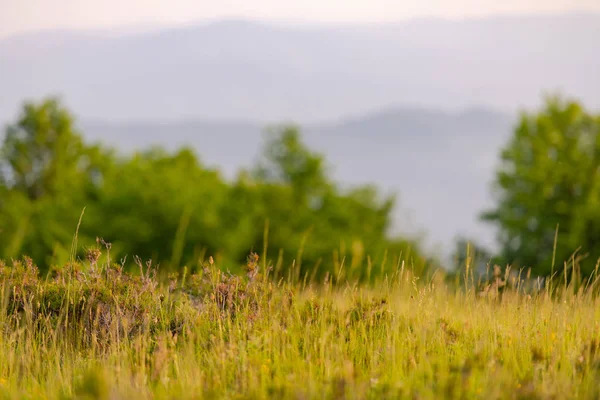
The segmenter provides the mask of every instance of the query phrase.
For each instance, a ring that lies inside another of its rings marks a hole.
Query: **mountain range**
[[[399,106],[418,106],[458,111],[473,107],[487,107],[509,113],[538,104],[544,92],[559,92],[579,98],[591,107],[600,107],[600,53],[598,49],[600,14],[567,14],[561,15],[513,16],[458,20],[418,19],[383,24],[336,24],[288,25],[242,20],[228,20],[121,35],[98,31],[57,31],[26,34],[0,39],[0,122],[12,117],[20,101],[53,93],[62,95],[80,115],[89,118],[115,120],[245,119],[264,122],[291,119],[305,123],[333,120]]]

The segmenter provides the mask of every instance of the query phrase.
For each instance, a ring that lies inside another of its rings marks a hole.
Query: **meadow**
[[[358,285],[347,278],[343,261],[336,274],[317,282],[291,274],[278,277],[278,266],[251,252],[243,274],[229,275],[210,257],[194,270],[167,274],[139,259],[132,260],[133,269],[110,261],[110,246],[90,248],[81,259],[41,275],[29,257],[0,266],[0,399],[202,399],[206,398],[359,399],[405,398],[412,399],[530,399],[597,398],[600,394],[600,304],[596,274],[587,280],[576,279],[576,274],[559,274],[546,284],[522,271],[490,267],[485,275],[477,276],[467,262],[461,273],[449,278],[441,270],[418,276],[413,271],[408,260],[399,260],[394,273],[372,264],[372,282]]]

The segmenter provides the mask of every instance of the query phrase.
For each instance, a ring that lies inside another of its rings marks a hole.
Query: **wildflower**
[[[255,278],[258,273],[258,262],[259,258],[258,254],[254,253],[252,253],[248,256],[247,261],[247,274],[248,278],[252,279]]]
[[[96,264],[101,255],[101,251],[97,248],[91,248],[86,251],[86,258],[90,263],[93,268]]]

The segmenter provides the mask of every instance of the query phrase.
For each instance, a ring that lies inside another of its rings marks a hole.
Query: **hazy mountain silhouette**
[[[490,197],[489,185],[500,147],[510,136],[513,121],[509,115],[479,109],[456,114],[420,109],[396,109],[334,123],[307,126],[304,130],[304,137],[311,147],[325,154],[333,176],[344,184],[374,183],[385,191],[399,193],[396,221],[396,230],[413,233],[423,230],[428,231],[427,244],[442,243],[447,251],[456,233],[463,233],[479,239],[488,244],[492,242],[493,236],[490,229],[477,222],[477,213],[488,204]],[[206,122],[194,121],[171,123],[104,123],[87,121],[81,125],[88,140],[101,141],[116,146],[122,151],[131,151],[157,144],[172,150],[184,145],[194,147],[204,163],[220,168],[228,177],[232,177],[239,168],[252,166],[264,142],[265,127],[257,123]]]
[[[364,25],[353,24],[289,26],[243,21],[226,21],[134,34],[64,31],[22,35],[0,40],[0,121],[11,118],[23,98],[34,98],[59,92],[81,116],[106,120],[206,118],[270,121],[288,118],[304,121],[330,120],[404,104],[458,110],[473,106],[485,106],[511,112],[520,106],[538,103],[542,92],[556,90],[581,98],[589,107],[600,107],[600,54],[597,50],[600,33],[600,15],[571,14],[560,16],[501,17],[461,20],[419,19],[396,23]]]

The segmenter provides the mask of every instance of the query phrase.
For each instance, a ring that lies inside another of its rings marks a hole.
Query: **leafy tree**
[[[77,221],[89,195],[96,191],[101,173],[101,153],[99,147],[85,147],[81,138],[74,128],[74,118],[60,103],[58,99],[51,98],[40,103],[26,103],[16,123],[8,126],[0,154],[0,171],[4,188],[0,194],[0,224],[3,228],[0,237],[5,244],[1,254],[6,257],[15,257],[24,252],[40,261],[51,262],[52,256],[58,253],[68,257],[70,244],[76,229]]]
[[[296,202],[303,203],[309,202],[318,203],[324,193],[331,189],[331,185],[327,178],[325,168],[325,160],[323,156],[313,152],[302,143],[299,130],[294,126],[286,126],[272,131],[263,152],[263,157],[256,169],[255,176],[262,181],[278,183],[289,186],[293,189]]]
[[[532,267],[533,272],[543,275],[551,273],[554,259],[560,268],[578,248],[580,255],[589,255],[579,263],[583,274],[590,274],[600,256],[600,116],[589,114],[579,103],[551,97],[543,110],[536,114],[523,113],[511,140],[501,154],[502,163],[497,173],[496,182],[498,202],[496,208],[483,214],[483,218],[497,225],[500,233],[499,238],[506,261],[522,266]],[[557,246],[554,254],[555,238]]]
[[[268,218],[270,224],[269,247],[275,251],[283,250],[290,262],[292,257],[298,263],[303,262],[296,272],[301,276],[308,273],[318,277],[328,273],[337,273],[344,263],[349,275],[358,279],[366,278],[368,266],[367,254],[372,262],[383,263],[388,251],[395,256],[413,254],[416,268],[422,270],[424,261],[415,242],[388,237],[395,200],[393,196],[383,198],[374,187],[364,186],[343,192],[328,176],[325,166],[325,159],[305,146],[296,127],[282,127],[273,131],[265,146],[262,159],[253,175],[260,186],[258,203],[264,206],[257,211],[257,226]],[[395,268],[391,255],[389,268]]]
[[[114,256],[135,256],[160,262],[166,267],[193,262],[203,250],[212,254],[223,249],[222,241],[226,234],[221,226],[220,209],[227,201],[227,187],[218,172],[204,168],[194,153],[188,149],[182,149],[171,155],[158,147],[117,161],[106,175],[97,201],[86,215],[86,230],[112,243]]]
[[[90,165],[80,136],[73,128],[74,119],[66,109],[62,107],[57,99],[50,99],[39,104],[25,103],[22,113],[16,124],[11,125],[7,128],[2,151],[3,171],[3,180],[7,182],[10,187],[25,193],[30,200],[36,200],[44,196],[52,196],[64,190],[81,176],[81,171]]]

